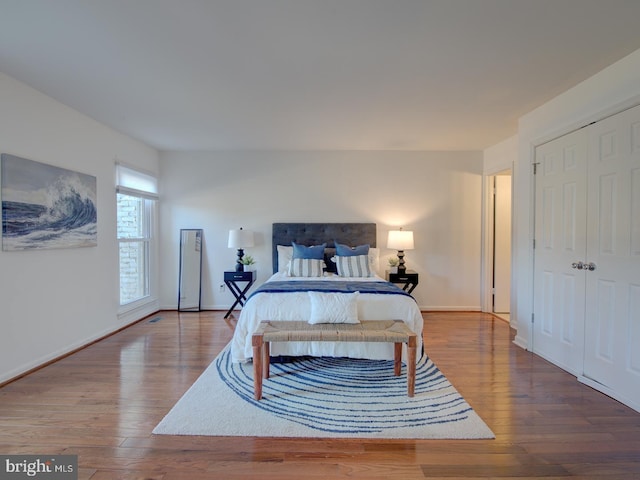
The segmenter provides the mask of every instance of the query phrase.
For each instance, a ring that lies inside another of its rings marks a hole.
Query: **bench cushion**
[[[416,336],[402,320],[372,320],[361,322],[357,324],[310,324],[305,321],[262,321],[253,336],[262,336],[264,342],[317,341],[362,342],[388,342],[392,343],[407,342],[411,336]]]

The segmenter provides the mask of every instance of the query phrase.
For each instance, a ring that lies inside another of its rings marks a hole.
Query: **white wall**
[[[513,164],[516,160],[518,156],[518,136],[515,135],[493,146],[486,149],[483,153],[483,163],[484,161],[483,171],[485,175],[494,175],[505,170],[509,170],[513,168]]]
[[[176,308],[180,228],[204,228],[203,308],[226,308],[232,303],[231,293],[219,293],[224,271],[233,269],[236,251],[227,248],[228,229],[242,227],[257,232],[257,245],[245,251],[257,259],[258,280],[263,283],[271,274],[271,223],[276,222],[375,222],[378,226],[378,245],[381,249],[382,276],[387,258],[397,252],[386,249],[387,230],[400,226],[414,230],[416,250],[406,251],[407,268],[420,272],[420,283],[413,294],[422,309],[479,310],[481,301],[481,236],[482,152],[385,152],[342,151],[338,152],[224,152],[202,153],[163,152],[160,157],[161,187],[161,238],[162,247],[161,304],[163,308]]]
[[[533,185],[532,166],[535,146],[610,115],[636,104],[640,103],[640,50],[638,50],[521,118],[519,124],[519,148],[518,159],[514,171],[514,273],[515,305],[512,305],[512,314],[516,315],[518,333],[515,342],[524,347],[530,347],[530,325],[533,301],[532,283],[533,261],[532,239],[533,235]]]
[[[98,247],[10,252],[0,251],[0,382],[14,377],[32,368],[115,330],[126,322],[118,318],[118,260],[114,179],[114,157],[153,171],[158,171],[158,155],[156,151],[109,129],[0,72],[0,152],[77,171],[97,177]]]

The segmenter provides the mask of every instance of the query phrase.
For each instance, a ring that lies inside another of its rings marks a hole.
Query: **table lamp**
[[[388,236],[387,247],[398,251],[397,255],[399,260],[398,273],[406,273],[406,268],[404,262],[404,251],[414,249],[413,231],[405,231],[401,228],[398,230],[392,230],[388,232]]]
[[[244,248],[253,247],[254,245],[254,237],[253,232],[245,230],[242,228],[230,230],[228,240],[228,248],[237,248],[237,254],[236,271],[244,271],[244,266],[242,263],[242,259],[244,255]]]

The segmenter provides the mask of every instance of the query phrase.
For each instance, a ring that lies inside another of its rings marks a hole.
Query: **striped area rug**
[[[393,362],[336,358],[295,358],[291,363],[271,364],[271,377],[263,382],[263,399],[257,402],[253,397],[253,365],[232,363],[228,346],[214,361],[157,426],[152,433],[176,435],[367,438],[464,439],[494,438],[493,433],[432,362],[425,356],[417,367],[415,397],[407,397],[406,370],[404,366],[400,378],[393,375]]]

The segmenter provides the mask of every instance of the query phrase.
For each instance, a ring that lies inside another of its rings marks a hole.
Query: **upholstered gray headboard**
[[[275,274],[278,270],[278,258],[277,245],[291,246],[292,242],[307,246],[327,243],[328,255],[332,255],[331,250],[335,249],[335,241],[352,246],[368,244],[372,247],[376,247],[376,223],[272,223],[272,248],[273,270]]]

